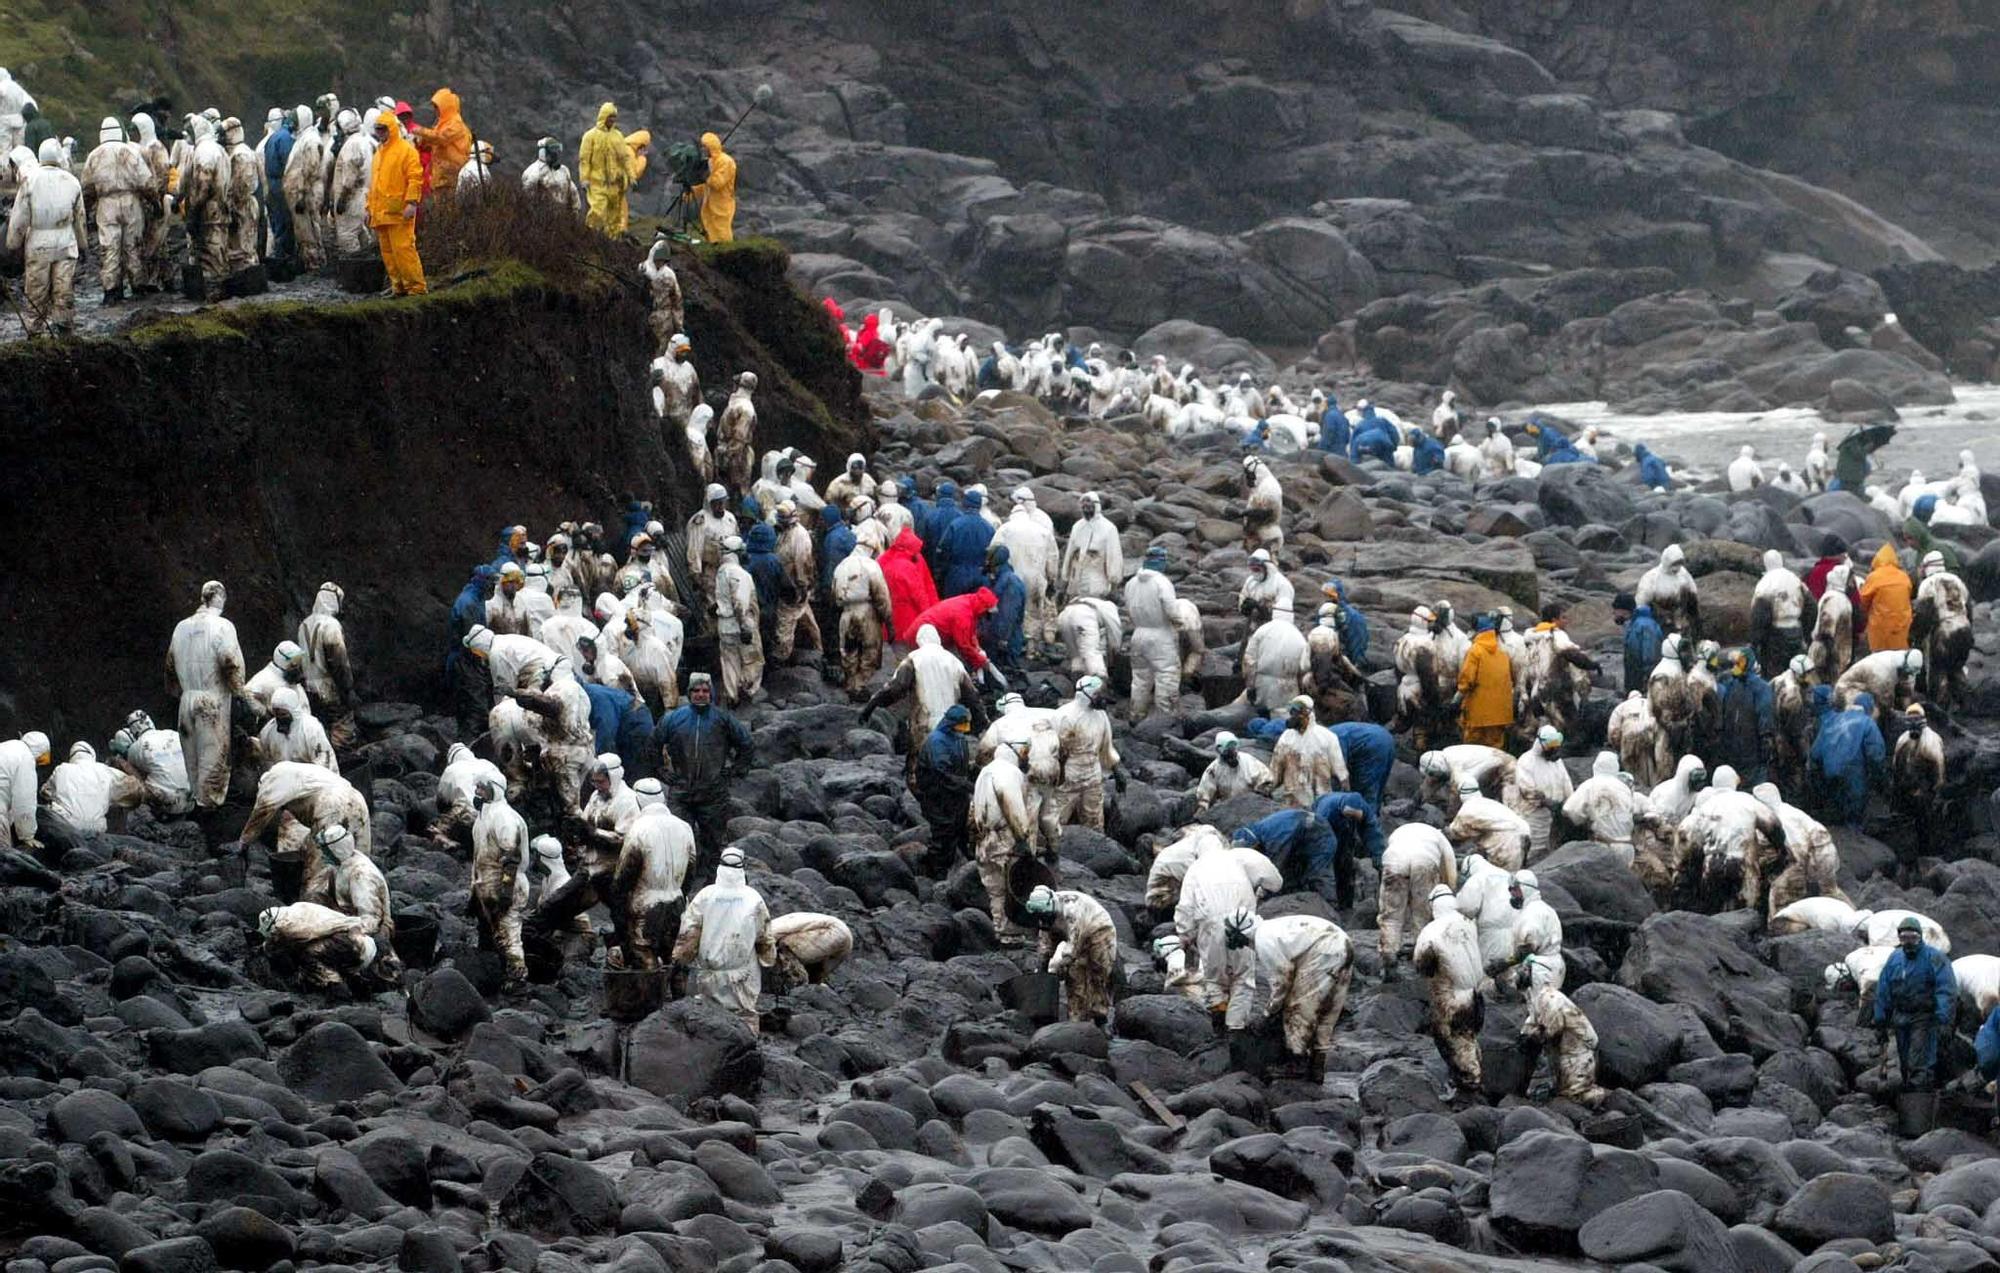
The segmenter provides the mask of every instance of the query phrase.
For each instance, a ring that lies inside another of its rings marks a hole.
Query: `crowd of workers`
[[[1244,431],[1241,679],[1248,739],[1221,730],[1175,831],[1158,838],[1146,886],[1167,982],[1212,1010],[1219,1032],[1274,1026],[1310,1073],[1320,1072],[1357,963],[1350,934],[1364,861],[1379,880],[1375,948],[1385,977],[1408,959],[1429,984],[1438,1050],[1463,1091],[1480,1089],[1478,1026],[1487,995],[1521,995],[1528,1042],[1546,1047],[1558,1093],[1598,1102],[1592,1025],[1566,994],[1562,922],[1540,895],[1534,865],[1570,838],[1603,844],[1664,902],[1855,934],[1858,949],[1830,981],[1862,970],[1879,1024],[1895,1030],[1906,1081],[1933,1081],[1938,1030],[1959,986],[1944,934],[1919,915],[1854,911],[1840,890],[1831,823],[1859,825],[1878,791],[1907,819],[1905,878],[1944,822],[1945,752],[1923,706],[1959,699],[1971,632],[1968,591],[1915,517],[1859,571],[1842,544],[1799,572],[1769,552],[1744,645],[1705,640],[1701,585],[1676,545],[1615,606],[1624,630],[1622,667],[1606,668],[1569,635],[1557,604],[1520,625],[1505,606],[1461,624],[1448,598],[1416,608],[1393,646],[1394,711],[1374,721],[1363,670],[1372,634],[1341,579],[1325,579],[1306,630],[1285,567],[1282,488],[1255,427]],[[658,252],[643,266],[655,305],[654,398],[709,479],[702,508],[670,532],[645,501],[629,500],[615,534],[588,520],[554,526],[539,544],[511,525],[452,605],[446,667],[465,738],[445,759],[432,835],[469,855],[480,930],[516,982],[561,953],[593,906],[609,912],[605,959],[614,969],[688,965],[692,989],[756,1026],[765,967],[824,978],[852,949],[852,932],[834,915],[770,916],[727,835],[731,784],[757,762],[742,710],[761,701],[764,667],[816,650],[870,725],[888,710],[929,835],[922,871],[940,881],[963,858],[975,863],[1001,945],[1037,940],[1040,966],[1061,975],[1073,1019],[1109,1013],[1120,946],[1109,910],[1052,869],[1064,825],[1105,826],[1106,783],[1125,784],[1111,713],[1112,663],[1128,656],[1128,719],[1192,716],[1205,617],[1175,590],[1167,548],[1149,544],[1128,574],[1122,537],[1093,491],[1063,536],[1027,486],[1007,494],[879,472],[859,453],[822,484],[816,461],[794,449],[756,453],[755,376],[741,374],[713,431],[689,363],[679,282]],[[80,830],[100,829],[117,806],[203,814],[255,775],[246,843],[268,842],[279,899],[261,928],[318,985],[394,975],[388,890],[370,857],[368,803],[337,763],[354,738],[353,692],[336,584],[323,585],[307,622],[251,675],[214,582],[169,647],[176,730],[135,713],[102,761],[80,741],[42,787],[50,810]],[[34,844],[36,772],[51,758],[46,737],[0,743],[9,839]],[[1574,781],[1561,755],[1585,731],[1591,695],[1622,689],[1587,779]],[[1396,822],[1384,805],[1399,746],[1417,762],[1419,815]],[[1244,792],[1282,806],[1225,834],[1205,818]],[[1260,919],[1260,902],[1285,891],[1316,894],[1325,912]],[[1028,672],[1073,685],[1066,702],[1029,704]],[[682,667],[687,651],[711,638],[715,673]]]
[[[418,248],[418,228],[427,206],[474,194],[492,178],[500,157],[466,119],[459,96],[447,86],[430,95],[423,121],[409,103],[385,95],[358,109],[325,92],[311,106],[267,109],[262,134],[252,142],[241,119],[213,107],[172,120],[162,109],[145,108],[99,121],[95,147],[82,151],[73,137],[58,137],[22,86],[0,67],[0,203],[6,206],[6,246],[24,265],[20,318],[26,334],[66,334],[75,328],[75,271],[94,240],[103,305],[174,289],[207,301],[264,290],[269,282],[379,254],[390,295],[423,295],[428,287]],[[582,137],[572,178],[560,139],[543,136],[519,178],[521,186],[585,217],[590,226],[614,237],[627,233],[631,192],[648,167],[649,131],[620,132],[617,107],[607,101]],[[736,163],[712,131],[701,138],[706,177],[679,196],[699,205],[703,238],[717,243],[734,237]]]

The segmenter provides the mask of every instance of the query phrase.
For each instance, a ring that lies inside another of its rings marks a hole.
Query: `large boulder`
[[[1629,1199],[1658,1189],[1658,1172],[1651,1161],[1628,1151],[1594,1145],[1579,1137],[1551,1131],[1533,1131],[1503,1144],[1493,1165],[1490,1215],[1495,1228],[1526,1250],[1568,1254],[1576,1249],[1576,1232],[1598,1213]]]
[[[1809,1179],[1778,1211],[1772,1225],[1778,1234],[1802,1250],[1811,1250],[1826,1242],[1856,1238],[1879,1244],[1890,1241],[1895,1235],[1895,1217],[1888,1187],[1874,1177],[1838,1170]]]
[[[1691,1006],[1712,1035],[1727,1047],[1748,1051],[1760,1060],[1778,1050],[1803,1046],[1807,1037],[1804,1023],[1792,1013],[1790,982],[1759,959],[1741,932],[1718,917],[1677,911],[1649,916],[1634,935],[1618,977],[1619,983],[1652,999]]]
[[[1685,1008],[1657,1003],[1630,989],[1613,983],[1595,982],[1574,989],[1571,996],[1598,1033],[1600,1080],[1613,1086],[1635,1088],[1665,1079],[1674,1065],[1718,1052],[1697,1019],[1690,1021]]]
[[[630,1083],[660,1096],[693,1099],[731,1095],[754,1099],[763,1076],[763,1062],[756,1035],[733,1014],[703,999],[681,999],[642,1020],[633,1030],[628,1046]]]
[[[278,1073],[292,1090],[310,1101],[325,1103],[354,1100],[374,1092],[399,1092],[404,1085],[351,1025],[338,1021],[325,1021],[316,1026],[282,1053],[277,1064]]]
[[[1677,1273],[1732,1273],[1741,1268],[1726,1226],[1686,1194],[1675,1190],[1661,1190],[1644,1194],[1607,1209],[1587,1222],[1578,1233],[1579,1246],[1588,1258],[1609,1265],[1647,1265]]]
[[[1631,518],[1636,512],[1631,486],[1618,481],[1608,469],[1596,464],[1564,464],[1544,469],[1539,478],[1537,498],[1540,506],[1552,524],[1573,527],[1595,524],[1617,526]]]

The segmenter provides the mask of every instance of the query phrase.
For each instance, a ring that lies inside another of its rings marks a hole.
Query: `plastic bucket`
[[[1896,1106],[1899,1135],[1905,1139],[1919,1137],[1934,1129],[1939,1102],[1939,1095],[1935,1090],[1925,1091],[1911,1091],[1899,1093],[1896,1100]]]
[[[394,918],[395,927],[392,942],[396,955],[409,968],[427,968],[434,962],[439,938],[439,927],[437,921],[429,915],[413,912],[398,913]]]
[[[667,973],[661,970],[607,970],[604,974],[604,1012],[613,1020],[628,1022],[641,1020],[658,1009],[666,999]]]
[[[1037,1026],[1051,1023],[1057,1019],[1060,1009],[1060,977],[1049,973],[1025,973],[999,984],[999,993],[1002,1002],[1026,1017]]]

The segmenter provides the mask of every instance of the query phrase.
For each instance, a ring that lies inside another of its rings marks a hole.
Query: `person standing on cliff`
[[[700,141],[709,161],[709,174],[706,181],[689,189],[685,198],[701,198],[700,215],[704,238],[711,243],[733,242],[733,224],[736,208],[737,163],[722,147],[722,141],[716,133],[704,133]]]
[[[582,136],[578,156],[578,176],[586,188],[588,208],[587,225],[612,237],[618,237],[625,232],[629,218],[627,194],[632,181],[632,155],[626,139],[616,126],[618,111],[614,103],[606,102],[600,106],[596,125]]]
[[[368,222],[375,233],[389,279],[390,293],[397,296],[426,294],[427,286],[416,244],[416,215],[422,197],[424,178],[422,160],[391,115],[378,111],[372,124],[377,146],[367,197]]]

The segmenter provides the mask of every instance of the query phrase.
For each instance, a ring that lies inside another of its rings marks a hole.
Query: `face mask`
[[[288,717],[286,718],[277,718],[276,723],[277,731],[282,735],[288,735],[292,732],[294,721]]]
[[[1520,910],[1524,908],[1525,902],[1525,894],[1519,890],[1511,890],[1509,896],[1510,905],[1512,909]]]
[[[288,683],[297,684],[303,681],[303,668],[296,665],[285,670],[284,675]]]

